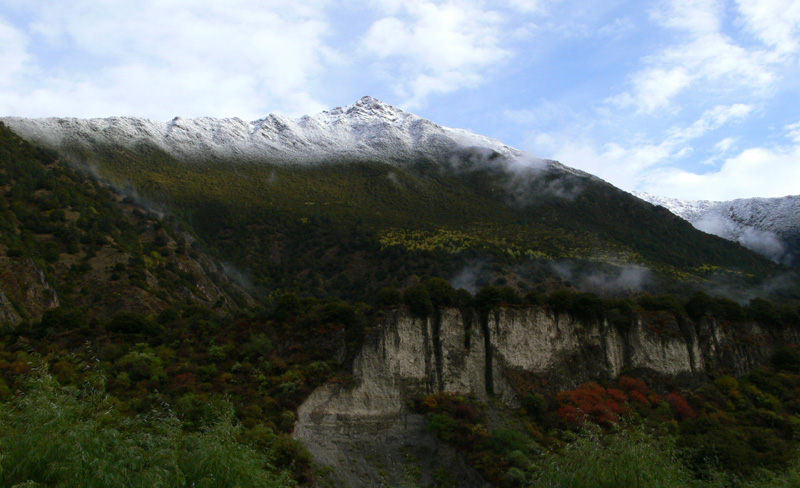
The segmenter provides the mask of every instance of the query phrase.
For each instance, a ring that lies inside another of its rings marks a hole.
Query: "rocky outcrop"
[[[5,293],[0,289],[0,324],[6,324],[17,325],[23,320]]]
[[[44,311],[59,306],[59,300],[56,292],[48,282],[44,273],[31,258],[16,258],[0,257],[0,281],[3,285],[0,295],[0,324],[6,323],[16,325],[25,319],[38,320]]]
[[[455,455],[423,431],[424,421],[407,407],[410,399],[438,392],[470,394],[484,400],[495,398],[510,406],[518,404],[523,394],[532,389],[561,390],[592,380],[613,379],[625,372],[679,384],[704,381],[710,373],[743,374],[768,361],[773,351],[790,343],[800,343],[800,330],[767,330],[754,323],[728,324],[708,319],[692,321],[665,313],[651,313],[633,318],[629,324],[616,325],[603,321],[580,321],[565,314],[557,315],[540,308],[520,309],[506,308],[482,314],[472,310],[445,309],[426,319],[417,318],[402,310],[391,312],[375,327],[353,362],[354,385],[327,384],[315,391],[300,408],[294,436],[306,443],[318,462],[332,466],[347,486],[377,486],[381,473],[393,478],[387,481],[398,485],[403,470],[386,470],[387,462],[401,460],[413,453],[413,459],[437,460],[421,472],[430,474],[435,465],[459,474],[459,486],[479,486],[475,473],[459,463]],[[363,452],[369,452],[376,460],[371,464],[363,461]],[[440,464],[447,458],[452,466]]]

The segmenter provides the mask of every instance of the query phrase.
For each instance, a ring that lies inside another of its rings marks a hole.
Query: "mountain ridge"
[[[676,215],[686,220],[699,230],[736,242],[769,258],[778,263],[789,265],[797,264],[800,255],[800,195],[788,196],[776,198],[746,198],[727,201],[687,200],[659,196],[634,191],[634,195],[655,205],[663,206]]]
[[[126,140],[131,146],[144,142],[149,142],[175,156],[183,158],[228,159],[251,162],[263,159],[293,163],[310,163],[344,159],[366,161],[391,157],[395,163],[428,158],[438,159],[458,148],[481,148],[486,157],[502,156],[511,167],[556,168],[579,176],[590,176],[589,174],[554,161],[544,160],[490,138],[465,130],[441,126],[429,120],[394,107],[366,95],[353,104],[294,119],[273,113],[249,123],[239,118],[223,118],[203,117],[188,119],[177,117],[168,122],[136,117],[81,118],[42,118],[0,117],[3,121],[24,138],[32,138],[50,147],[83,142],[106,144]]]
[[[253,271],[264,290],[286,287],[317,296],[332,294],[340,298],[369,300],[383,286],[408,286],[429,275],[453,280],[479,263],[475,286],[510,283],[522,291],[534,286],[557,287],[569,283],[608,283],[608,279],[595,280],[596,272],[617,281],[631,265],[641,274],[658,274],[670,282],[689,279],[699,283],[725,276],[746,282],[778,272],[770,262],[739,247],[696,231],[691,225],[591,175],[553,161],[542,160],[497,141],[462,130],[446,128],[366,96],[354,104],[295,119],[272,114],[249,124],[239,119],[175,119],[165,123],[136,118],[80,119],[1,119],[24,138],[54,150],[63,157],[106,178],[118,188],[145,198],[160,208],[168,208],[224,258],[240,268]],[[661,278],[656,278],[650,291],[663,290]]]

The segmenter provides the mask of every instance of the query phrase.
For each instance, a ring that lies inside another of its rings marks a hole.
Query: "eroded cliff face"
[[[305,442],[318,462],[334,467],[338,480],[350,486],[380,486],[384,481],[390,485],[401,482],[406,463],[416,459],[423,476],[431,477],[434,469],[444,469],[457,474],[459,486],[480,486],[481,480],[449,449],[424,432],[424,420],[407,407],[411,399],[438,392],[471,394],[482,400],[493,398],[514,407],[530,389],[558,390],[571,388],[587,381],[617,378],[623,371],[678,383],[703,382],[710,373],[743,374],[766,362],[775,350],[791,343],[800,343],[800,333],[796,330],[769,331],[753,323],[727,324],[707,319],[691,321],[664,313],[651,313],[631,319],[630,324],[614,325],[604,321],[579,321],[565,314],[559,316],[540,308],[518,309],[505,308],[482,314],[473,310],[444,309],[424,320],[401,310],[389,312],[371,333],[353,363],[354,386],[327,384],[315,391],[300,408],[294,436]],[[365,461],[365,452],[373,461]]]
[[[425,431],[426,418],[411,411],[407,404],[410,399],[422,394],[444,391],[474,392],[481,397],[487,397],[484,336],[478,323],[473,317],[452,309],[443,311],[436,317],[423,320],[402,312],[391,312],[370,334],[353,364],[354,385],[327,384],[315,390],[299,409],[294,436],[304,442],[318,463],[333,467],[332,485],[353,487],[398,486],[409,476],[417,472],[423,486],[430,484],[438,471],[443,470],[457,478],[457,486],[478,487],[485,485],[483,481],[452,448]]]

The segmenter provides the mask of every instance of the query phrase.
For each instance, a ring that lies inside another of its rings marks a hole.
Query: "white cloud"
[[[692,77],[685,68],[681,67],[666,69],[658,67],[642,71],[634,75],[632,80],[633,92],[626,92],[608,100],[622,108],[634,107],[640,112],[651,113],[657,110],[668,106],[671,98],[689,86],[692,82]]]
[[[643,191],[680,198],[720,200],[728,200],[756,195],[764,197],[779,197],[798,193],[797,183],[800,179],[800,167],[797,163],[800,158],[800,146],[785,148],[756,148],[748,149],[733,157],[726,160],[719,171],[699,174],[676,168],[668,168],[652,171],[637,188]]]
[[[505,0],[505,3],[512,9],[524,13],[541,13],[559,0]]]
[[[392,79],[396,91],[406,99],[405,105],[412,108],[420,106],[429,95],[452,92],[467,87],[475,87],[484,81],[486,70],[509,58],[510,53],[500,45],[505,19],[500,13],[482,8],[480,2],[466,1],[432,2],[418,0],[399,3],[393,1],[381,2],[386,12],[391,14],[374,22],[362,39],[362,47],[367,53],[385,61],[381,66],[386,78]]]
[[[29,56],[27,52],[27,39],[22,32],[5,22],[0,17],[0,68],[0,88],[5,88],[13,82],[14,78],[23,72],[29,62]]]
[[[597,32],[600,36],[607,37],[618,37],[634,29],[636,24],[628,17],[621,17],[623,18],[618,18],[611,22],[600,27]]]
[[[527,147],[536,154],[558,160],[598,176],[619,187],[631,191],[645,191],[659,195],[677,196],[678,181],[685,182],[693,191],[704,190],[703,185],[695,186],[690,185],[699,175],[667,166],[691,155],[695,151],[692,142],[728,124],[741,121],[751,113],[754,107],[744,104],[720,105],[706,111],[693,123],[684,127],[674,127],[665,133],[665,137],[659,142],[648,141],[644,136],[634,136],[625,144],[614,142],[599,143],[584,134],[592,132],[590,126],[581,134],[570,133],[533,135],[527,141]],[[720,193],[729,193],[740,189],[731,183],[727,176],[720,180]],[[734,143],[734,138],[729,138],[728,148]],[[737,198],[751,194],[736,194]],[[694,198],[707,198],[696,194]],[[790,181],[787,187],[797,183]]]
[[[540,133],[532,136],[526,141],[526,146],[535,154],[560,161],[568,165],[584,170],[626,190],[634,190],[641,180],[643,171],[666,160],[671,155],[670,148],[665,144],[650,144],[642,142],[626,147],[617,143],[599,143],[586,137],[561,134]]]
[[[728,152],[736,144],[737,138],[731,137],[726,137],[718,142],[714,146],[716,150],[722,153]]]
[[[796,123],[787,125],[785,128],[787,137],[800,145],[800,122]]]
[[[634,144],[626,147],[619,144],[598,144],[594,141],[581,138],[568,138],[550,134],[540,134],[530,138],[528,145],[536,152],[592,173],[623,189],[631,191],[644,191],[652,194],[689,199],[728,200],[753,196],[774,197],[798,194],[797,183],[800,179],[800,145],[783,148],[750,148],[724,160],[720,168],[703,174],[666,165],[676,160],[678,155],[667,143],[655,144]],[[728,144],[734,144],[729,138],[724,140]]]
[[[49,70],[45,69],[33,83],[15,85],[0,95],[0,111],[13,114],[15,105],[25,106],[27,115],[58,115],[91,116],[118,114],[145,115],[162,118],[178,115],[191,116],[211,113],[255,117],[265,115],[266,111],[279,111],[297,114],[324,108],[309,92],[310,79],[319,71],[330,51],[323,41],[329,30],[323,12],[324,2],[223,2],[205,0],[198,2],[98,2],[90,1],[59,3],[31,0],[16,6],[32,19],[28,27],[28,37],[39,39],[51,52],[36,53],[42,66],[66,54],[65,60]]]
[[[652,18],[666,26],[685,31],[690,34],[699,35],[717,32],[720,28],[724,5],[721,0],[668,0],[660,2],[660,6],[651,12]]]
[[[800,4],[795,0],[736,0],[741,16],[740,21],[748,30],[765,44],[774,49],[778,56],[800,52]]]
[[[719,0],[673,0],[661,3],[661,8],[653,12],[652,17],[662,25],[675,31],[675,43],[650,56],[643,58],[644,67],[630,76],[630,90],[606,100],[620,108],[634,108],[639,114],[650,114],[663,110],[677,110],[672,104],[675,98],[691,88],[698,92],[714,93],[742,89],[750,93],[765,94],[776,78],[770,64],[773,58],[768,51],[742,47],[722,31],[722,18],[724,14],[724,3]]]
[[[739,104],[727,106],[717,106],[703,113],[699,119],[688,127],[684,128],[673,129],[668,140],[675,144],[679,144],[685,142],[701,137],[710,131],[716,130],[731,120],[740,120],[745,118],[753,109],[753,105]]]

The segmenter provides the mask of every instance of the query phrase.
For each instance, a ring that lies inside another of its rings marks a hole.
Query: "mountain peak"
[[[500,141],[463,130],[440,126],[429,120],[398,108],[370,96],[365,96],[354,103],[297,119],[275,114],[248,123],[238,118],[175,118],[168,122],[137,118],[73,119],[46,119],[2,118],[14,131],[26,138],[57,148],[65,144],[93,148],[118,145],[134,147],[142,143],[157,147],[180,159],[260,162],[313,163],[332,161],[382,160],[402,166],[421,159],[446,161],[456,152],[464,148],[501,155],[506,162],[541,165],[541,161],[523,152],[507,146]]]
[[[373,106],[377,105],[379,106],[386,105],[381,101],[373,97],[366,95],[357,101],[355,105],[360,106]]]
[[[416,119],[425,120],[417,116],[404,111],[370,96],[364,96],[353,104],[334,108],[328,111],[324,111],[316,116],[316,118],[328,118],[334,121],[344,118],[362,123],[371,123],[377,121],[393,122],[411,117]],[[305,116],[303,119],[311,118],[311,116]]]

